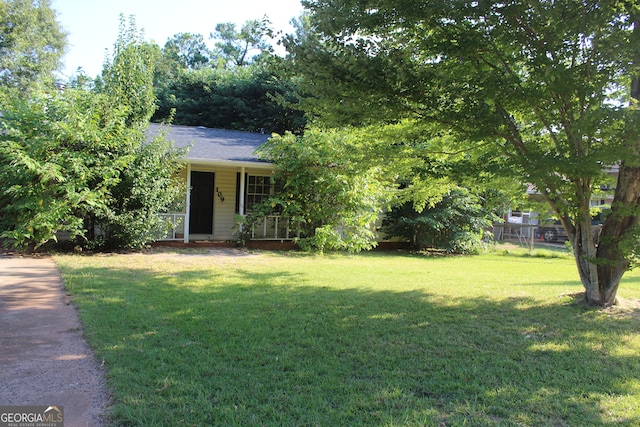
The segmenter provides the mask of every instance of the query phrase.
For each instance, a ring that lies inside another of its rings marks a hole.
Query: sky
[[[252,19],[260,19],[267,14],[275,31],[291,32],[290,20],[299,16],[303,10],[299,0],[100,0],[51,0],[51,6],[57,13],[57,20],[68,34],[67,39],[67,52],[63,59],[64,65],[63,74],[67,77],[73,75],[78,67],[82,68],[88,76],[93,77],[101,72],[106,50],[111,51],[118,34],[120,14],[135,17],[137,28],[144,31],[145,38],[161,46],[173,35],[187,32],[203,35],[208,45],[212,48],[213,44],[208,35],[215,30],[216,24],[224,22],[235,22],[238,28],[246,21]]]

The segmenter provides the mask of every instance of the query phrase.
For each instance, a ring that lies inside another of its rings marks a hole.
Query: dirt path
[[[61,278],[53,261],[47,257],[23,257],[0,254],[0,406],[56,405],[64,407],[65,427],[102,426],[100,415],[106,408],[107,397],[101,371],[84,339],[75,308],[66,300]]]

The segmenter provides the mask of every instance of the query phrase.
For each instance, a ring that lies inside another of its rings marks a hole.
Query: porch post
[[[245,214],[245,189],[246,185],[245,180],[245,174],[246,170],[244,166],[242,166],[241,169],[240,179],[239,200],[239,214],[242,216],[246,215]],[[240,231],[242,231],[242,224],[240,224]]]
[[[185,201],[186,201],[185,217],[184,222],[184,243],[189,243],[190,214],[190,208],[191,196],[190,198],[191,190],[191,163],[189,162],[186,169],[187,175],[186,197]]]

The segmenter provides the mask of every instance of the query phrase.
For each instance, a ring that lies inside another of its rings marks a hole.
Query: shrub
[[[414,207],[412,203],[406,203],[393,209],[387,215],[383,222],[383,232],[389,237],[400,237],[410,240],[416,248],[429,248],[442,249],[450,253],[464,254],[477,253],[486,247],[483,241],[484,230],[491,225],[494,216],[483,208],[478,198],[466,190],[459,188],[449,192],[438,203],[419,212]]]

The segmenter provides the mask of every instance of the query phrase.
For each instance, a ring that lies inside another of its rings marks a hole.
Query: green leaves
[[[374,225],[389,196],[387,185],[376,168],[365,162],[360,162],[358,156],[358,138],[348,130],[336,131],[325,131],[318,129],[308,129],[303,136],[297,137],[290,133],[272,137],[259,152],[262,157],[276,164],[274,178],[284,183],[282,192],[266,202],[266,207],[249,219],[259,221],[262,215],[275,211],[299,224],[305,237],[299,243],[302,247],[311,248],[321,251],[343,249],[355,252],[373,247],[375,243]]]
[[[537,2],[504,4],[497,2],[406,2],[402,4],[380,0],[361,5],[348,1],[308,2],[313,12],[311,22],[320,33],[318,38],[299,38],[299,44],[290,44],[292,56],[306,78],[303,87],[316,96],[307,100],[307,106],[328,124],[383,122],[409,118],[432,122],[452,130],[458,139],[506,141],[505,147],[519,168],[550,149],[565,157],[594,153],[587,148],[601,145],[602,133],[620,121],[619,109],[606,101],[622,72],[632,69],[633,56],[621,56],[614,46],[631,53],[632,48],[628,42],[629,29],[619,25],[625,14],[614,2]],[[597,154],[606,155],[602,149]]]
[[[74,239],[77,245],[92,247],[139,247],[151,240],[162,224],[157,214],[171,205],[180,189],[175,179],[179,166],[177,161],[180,153],[160,136],[148,142],[145,132],[153,110],[152,67],[144,53],[144,46],[137,40],[135,30],[130,30],[119,38],[112,63],[105,67],[105,86],[99,94],[82,88],[35,91],[29,99],[13,97],[8,100],[4,114],[0,121],[2,128],[0,135],[0,237],[8,239],[10,244],[22,249],[34,249],[62,237]]]
[[[110,140],[104,137],[111,129],[102,129],[93,109],[99,107],[99,96],[68,90],[64,92],[55,92],[27,103],[15,99],[15,108],[7,109],[16,113],[6,113],[3,123],[7,135],[1,142],[3,160],[1,164],[3,180],[0,186],[0,205],[3,219],[0,227],[4,236],[14,239],[14,245],[21,247],[37,247],[56,238],[57,233],[66,232],[74,236],[83,234],[81,217],[88,212],[98,212],[106,210],[106,198],[109,186],[118,180],[117,162],[112,163],[109,155],[105,155],[105,151],[114,152],[113,147],[102,143]],[[88,98],[95,98],[93,103],[82,102]],[[38,127],[32,127],[31,123],[38,123]]]
[[[640,151],[637,107],[640,91],[638,10],[636,2],[615,0],[503,1],[401,1],[310,0],[303,2],[311,11],[306,28],[286,43],[294,63],[303,76],[300,89],[310,94],[303,104],[325,126],[388,126],[403,122],[431,124],[459,143],[467,145],[470,158],[498,158],[489,162],[489,173],[514,174],[521,183],[534,184],[556,216],[561,219],[576,249],[576,259],[591,303],[603,305],[602,299],[590,290],[602,288],[608,302],[612,304],[621,274],[594,269],[579,260],[594,259],[595,249],[587,213],[593,192],[607,183],[606,171],[620,165],[615,200],[636,207],[639,181],[636,168]],[[621,272],[629,265],[614,244],[640,220],[637,216],[603,229],[612,239],[600,239],[598,255],[614,254]],[[454,156],[449,166],[452,173],[462,162]]]
[[[184,183],[178,179],[178,173],[182,166],[178,163],[178,159],[185,154],[183,150],[179,150],[166,140],[163,132],[149,141],[139,143],[134,147],[132,163],[120,173],[121,179],[112,190],[112,196],[108,211],[104,219],[105,225],[108,231],[108,245],[116,247],[142,247],[156,236],[157,232],[165,226],[158,214],[167,211],[185,192]]]
[[[295,91],[291,81],[283,79],[276,63],[268,66],[254,65],[232,69],[205,68],[194,70],[183,70],[170,80],[158,76],[158,109],[153,120],[164,120],[175,111],[174,123],[178,124],[258,132],[263,130],[267,133],[276,132],[283,133],[287,131],[300,132],[304,126],[303,113],[282,105],[278,99],[286,100],[292,97]]]
[[[387,214],[383,223],[383,230],[389,237],[398,236],[412,242],[418,248],[432,248],[443,249],[451,253],[476,253],[484,247],[482,239],[484,232],[497,218],[490,210],[482,206],[478,197],[463,189],[457,188],[448,192],[440,200],[423,210],[417,211],[409,202],[397,207]]]
[[[104,82],[104,93],[110,97],[115,104],[127,109],[126,113],[125,124],[129,127],[141,126],[146,127],[155,109],[155,96],[153,90],[153,78],[155,53],[152,47],[144,42],[142,32],[138,32],[132,16],[127,29],[124,17],[121,14],[120,31],[117,41],[114,45],[113,58],[105,62],[102,75]]]
[[[166,42],[162,53],[166,60],[172,62],[176,65],[182,68],[197,69],[208,65],[210,58],[210,53],[201,34],[182,33],[178,33],[171,38]]]
[[[35,1],[31,0],[1,0],[0,5],[0,92],[11,91],[17,96],[44,78],[51,79],[51,72],[57,69],[66,44],[66,35],[56,20],[56,16],[48,0]]]
[[[272,48],[266,39],[273,37],[273,31],[270,22],[266,16],[260,20],[249,20],[244,23],[239,31],[236,28],[235,24],[231,22],[217,24],[214,33],[211,33],[211,38],[218,40],[216,43],[217,53],[220,59],[226,64],[230,63],[233,66],[241,67],[251,63],[256,58],[265,53],[271,52]]]

